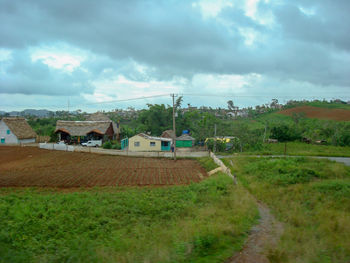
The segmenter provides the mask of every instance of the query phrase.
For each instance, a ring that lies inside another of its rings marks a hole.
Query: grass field
[[[325,160],[313,160],[302,157],[298,158],[259,158],[237,157],[232,160],[235,165],[232,169],[240,181],[255,197],[268,205],[279,220],[285,224],[285,231],[277,247],[268,251],[269,262],[314,263],[337,263],[350,262],[350,168],[338,163]],[[229,165],[229,160],[225,159],[226,164]]]
[[[318,145],[308,144],[300,142],[287,142],[286,155],[307,156],[325,156],[346,157],[350,157],[350,147],[345,147],[326,145]],[[263,155],[283,155],[285,148],[285,143],[272,143],[270,144],[263,144],[263,148],[260,150],[248,152],[244,152],[241,154],[258,155],[256,154]]]
[[[240,250],[251,227],[257,222],[258,211],[254,200],[242,186],[233,185],[232,179],[223,173],[208,178],[205,172],[217,167],[210,157],[197,160],[183,159],[176,162],[165,159],[143,158],[131,158],[41,150],[30,147],[0,147],[0,240],[0,262],[167,262],[222,262]],[[113,183],[112,179],[124,176],[125,181],[134,186]],[[191,174],[203,173],[203,177],[196,180],[184,179]],[[166,173],[170,173],[172,182],[179,185],[169,186]],[[136,182],[147,182],[142,178],[153,178],[149,186]],[[23,187],[34,182],[42,187]],[[4,187],[8,184],[22,187]]]
[[[254,201],[241,186],[234,186],[231,179],[222,173],[196,184],[185,186],[173,186],[157,188],[115,188],[109,187],[75,191],[67,190],[59,191],[29,188],[24,189],[0,188],[0,262],[222,262],[241,248],[247,233],[257,218],[258,213]]]

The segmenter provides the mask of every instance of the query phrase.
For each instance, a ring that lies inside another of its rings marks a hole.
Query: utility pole
[[[174,155],[174,159],[176,162],[176,134],[175,117],[175,97],[177,97],[177,95],[173,94],[171,94],[173,105],[173,139]]]
[[[67,113],[69,118],[70,105],[70,102],[68,97],[68,112]]]
[[[213,151],[215,154],[216,150],[216,146],[217,142],[216,137],[216,124],[214,124],[214,147]]]

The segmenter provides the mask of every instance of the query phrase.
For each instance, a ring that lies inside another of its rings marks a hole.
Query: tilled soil
[[[284,110],[283,110],[277,113],[281,114],[291,116],[295,113],[305,113],[306,117],[311,118],[326,119],[330,120],[343,121],[350,121],[350,110],[340,109],[331,109],[318,107],[308,106],[301,106],[293,108]]]
[[[169,159],[141,158],[113,156],[87,153],[81,153],[45,150],[33,147],[0,146],[0,187],[55,187],[68,188],[102,186],[118,186],[177,185],[188,184],[192,182],[197,182],[207,177],[206,171],[194,160],[178,160],[175,162]]]

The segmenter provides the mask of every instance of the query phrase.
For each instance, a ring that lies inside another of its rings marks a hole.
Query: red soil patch
[[[31,147],[14,147],[2,146],[0,149],[0,187],[57,187],[68,188],[102,186],[123,186],[172,185],[187,184],[200,181],[202,177],[207,177],[206,171],[201,167],[199,163],[193,160],[178,160],[175,162],[169,159],[141,158],[124,157],[70,152],[52,151]]]
[[[305,113],[306,117],[311,118],[326,119],[330,120],[343,121],[350,121],[350,110],[340,109],[330,109],[317,107],[309,106],[299,106],[301,107],[297,107],[289,109],[287,109],[279,112],[277,113],[285,115],[290,116],[294,113]]]

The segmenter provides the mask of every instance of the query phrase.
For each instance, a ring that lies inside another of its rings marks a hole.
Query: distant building
[[[111,121],[63,121],[59,120],[56,124],[56,128],[55,133],[58,134],[59,140],[63,140],[67,142],[72,142],[79,143],[83,141],[91,140],[102,140],[104,141],[113,139],[114,135],[113,125]]]
[[[163,138],[174,138],[174,134],[173,130],[167,130],[163,132],[161,136]]]
[[[29,143],[33,143],[36,141],[36,137],[37,135],[30,126],[24,118],[20,117],[5,117],[0,120],[0,144],[14,144]]]
[[[130,138],[128,142],[128,147],[129,151],[170,151],[172,139],[170,138],[155,137],[142,133],[140,133]]]
[[[114,134],[112,139],[119,140],[120,136],[120,127],[119,123],[116,123],[113,121],[107,116],[101,112],[97,112],[97,113],[92,114],[85,119],[88,121],[109,121],[112,123]]]
[[[186,148],[193,147],[194,145],[195,139],[188,134],[182,134],[182,135],[176,138],[176,147],[182,148]]]

